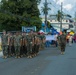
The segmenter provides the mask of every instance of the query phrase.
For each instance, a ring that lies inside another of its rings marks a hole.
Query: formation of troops
[[[18,31],[15,33],[14,34],[10,32],[6,33],[5,29],[3,32],[3,35],[1,37],[2,46],[3,54],[3,58],[15,57],[16,58],[22,58],[23,57],[32,58],[38,55],[39,51],[44,48],[45,38],[44,34],[37,34],[36,32],[30,31],[28,34],[24,32],[20,32]]]
[[[36,32],[30,31],[29,33],[23,32],[21,32],[17,31],[16,33],[8,32],[7,34],[5,30],[4,30],[2,35],[1,38],[2,46],[1,44],[3,53],[3,58],[15,57],[16,58],[22,58],[23,57],[32,58],[38,55],[40,50],[44,49],[45,47],[46,39],[45,34],[41,33],[43,34],[39,34]],[[61,54],[64,54],[66,45],[66,35],[63,31],[61,35],[59,34],[57,37],[57,41],[56,39],[57,44],[59,47],[61,51]]]

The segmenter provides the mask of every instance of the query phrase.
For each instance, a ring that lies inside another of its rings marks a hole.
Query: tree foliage
[[[48,14],[48,11],[52,9],[50,8],[49,5],[50,4],[52,3],[43,3],[43,5],[42,10],[43,14]]]
[[[24,26],[36,26],[37,28],[38,31],[41,27],[41,20],[39,16],[40,14],[38,7],[38,3],[39,4],[41,0],[2,0],[0,6],[0,31],[1,29],[12,30],[21,30],[21,27]]]

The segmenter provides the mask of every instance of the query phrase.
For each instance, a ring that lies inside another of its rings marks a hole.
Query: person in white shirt
[[[72,43],[73,37],[74,36],[70,35],[69,40],[69,46],[72,46]]]

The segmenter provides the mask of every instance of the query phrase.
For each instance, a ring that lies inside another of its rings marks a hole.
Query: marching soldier
[[[20,32],[16,32],[16,35],[14,35],[14,44],[15,50],[16,58],[20,58],[20,50],[21,46],[20,41],[21,43],[21,37]]]
[[[66,45],[66,36],[63,31],[61,36],[60,34],[60,42],[61,54],[64,54]]]
[[[8,39],[8,50],[7,48],[8,52],[8,57],[12,56],[11,55],[11,43],[10,39],[11,37],[11,33],[9,32],[7,33]]]
[[[41,45],[41,49],[44,49],[45,45],[45,37],[43,32],[42,34],[40,34]]]
[[[14,38],[12,33],[9,33],[8,37],[9,43],[8,49],[9,51],[9,57],[12,56],[16,55],[15,54],[14,43]]]
[[[40,43],[39,38],[36,32],[34,33],[33,42],[33,56],[37,56],[37,55],[39,51],[39,45]]]
[[[8,37],[5,30],[4,29],[3,34],[1,37],[2,45],[3,54],[3,58],[7,58],[8,56]]]
[[[21,37],[22,35],[20,43],[21,44],[20,51],[20,57],[23,57],[24,51],[24,33],[22,31],[22,33]]]
[[[36,56],[36,52],[37,46],[37,36],[35,32],[34,32],[33,36],[33,40],[32,51],[32,57]]]
[[[24,49],[23,53],[24,51],[24,56],[27,56],[27,36],[25,32],[24,34]]]
[[[37,36],[37,48],[36,53],[38,56],[40,45],[40,39],[38,35]]]
[[[26,44],[27,46],[26,36],[25,32],[22,32],[21,45],[21,49],[20,53],[21,57],[22,57],[27,55],[27,51]]]
[[[33,39],[32,33],[31,32],[26,36],[27,44],[27,58],[32,58],[32,51]]]

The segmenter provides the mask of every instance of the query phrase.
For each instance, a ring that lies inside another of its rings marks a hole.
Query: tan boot
[[[20,56],[17,57],[20,58]]]
[[[32,56],[29,57],[32,58]]]
[[[5,58],[6,60],[7,56],[5,56]]]

